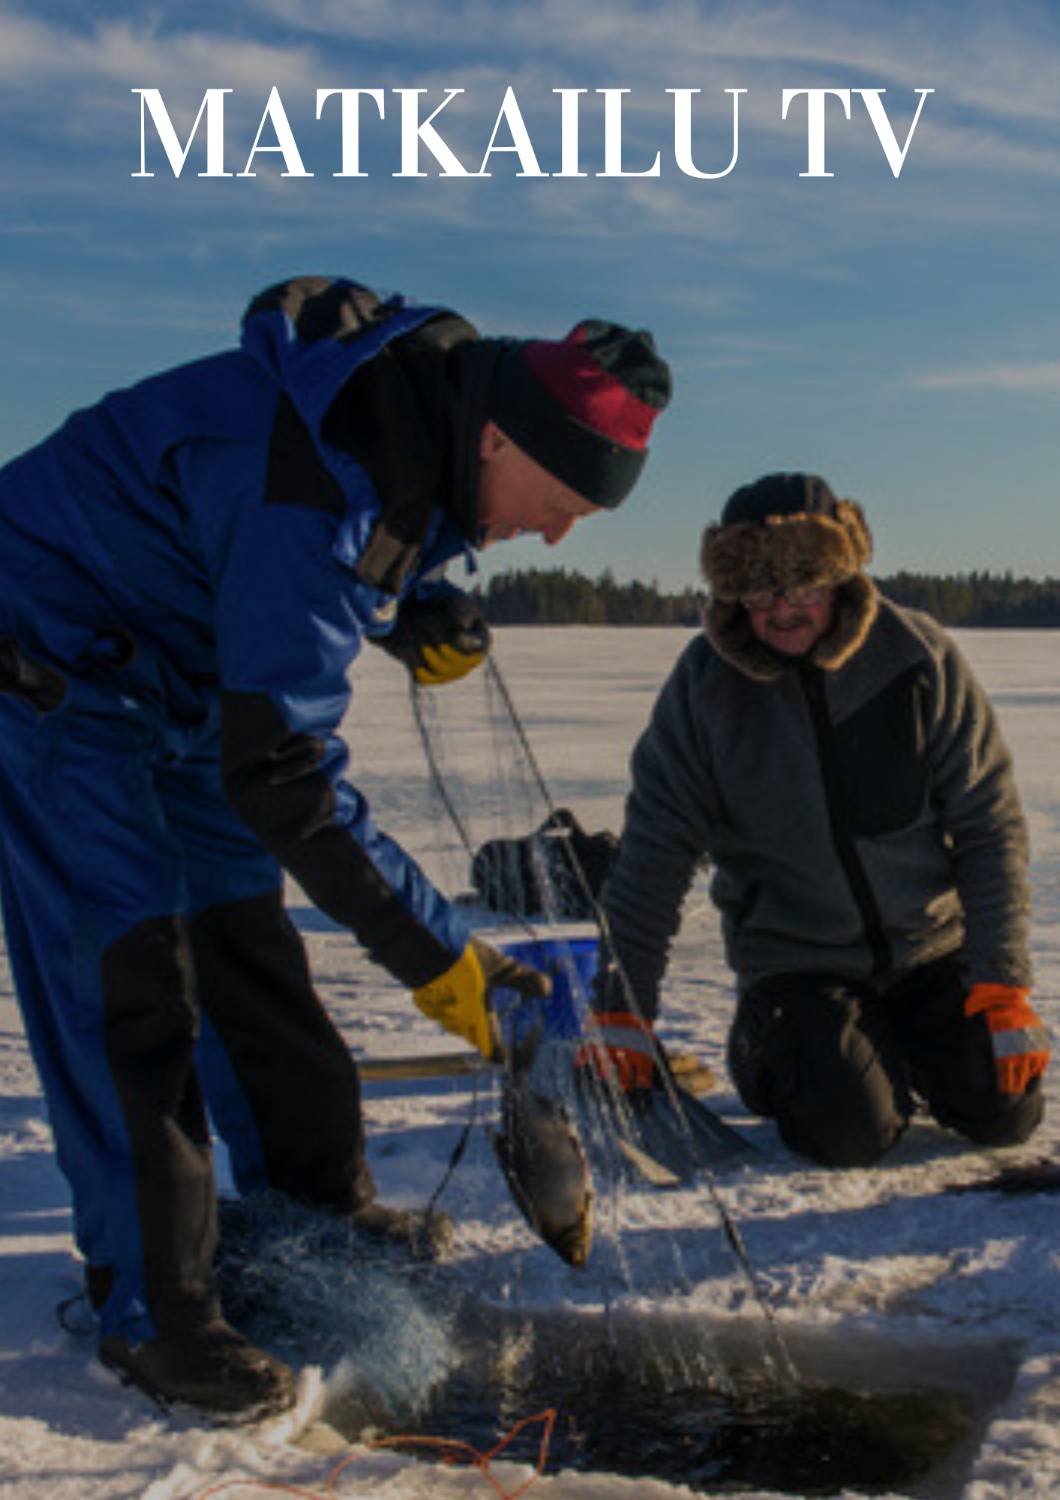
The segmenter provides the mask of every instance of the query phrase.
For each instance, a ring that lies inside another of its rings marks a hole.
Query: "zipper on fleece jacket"
[[[858,852],[839,768],[837,747],[827,703],[823,673],[817,668],[801,668],[797,674],[809,708],[818,750],[833,841],[863,924],[865,937],[872,955],[874,978],[883,978],[891,971],[892,951],[876,898]]]

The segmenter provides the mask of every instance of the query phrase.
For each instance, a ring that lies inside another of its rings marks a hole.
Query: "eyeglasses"
[[[818,605],[824,600],[827,590],[824,585],[794,588],[775,592],[762,592],[741,597],[741,605],[750,612],[763,612],[773,608],[777,602],[782,601],[792,607],[810,607]]]

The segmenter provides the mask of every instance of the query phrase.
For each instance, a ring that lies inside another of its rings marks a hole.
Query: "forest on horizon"
[[[567,568],[518,570],[500,573],[470,591],[492,624],[520,624],[697,625],[704,594],[691,589],[676,593],[663,592],[655,583],[618,582],[607,569],[595,579]],[[945,626],[971,628],[1060,628],[1060,579],[1037,580],[984,572],[949,575],[936,575],[901,572],[874,580],[882,593],[894,602],[927,612]]]

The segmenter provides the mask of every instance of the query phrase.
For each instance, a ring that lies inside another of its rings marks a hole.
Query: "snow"
[[[695,1051],[719,1076],[711,1105],[750,1137],[760,1152],[753,1168],[718,1178],[718,1195],[737,1224],[763,1290],[798,1359],[851,1359],[859,1345],[896,1379],[939,1363],[950,1380],[985,1389],[1010,1358],[1015,1375],[952,1493],[967,1500],[1060,1496],[1060,1218],[1056,1197],[946,1192],[1012,1163],[1060,1153],[1060,1067],[1048,1076],[1049,1109],[1043,1129],[1023,1151],[983,1153],[921,1121],[874,1171],[817,1171],[787,1154],[769,1125],[746,1117],[725,1075],[724,1046],[732,999],[705,887],[696,885],[666,983],[662,1035],[672,1048]],[[95,1363],[92,1341],[60,1330],[54,1307],[80,1288],[64,1185],[54,1165],[44,1110],[5,968],[0,979],[0,1481],[4,1499],[188,1500],[224,1489],[254,1499],[280,1483],[323,1494],[337,1459],[286,1446],[282,1430],[250,1435],[165,1416],[117,1383]],[[600,1263],[574,1273],[536,1242],[514,1208],[478,1129],[443,1198],[459,1225],[457,1255],[445,1273],[498,1303],[517,1301],[561,1318],[600,1307],[615,1225],[638,1308],[724,1330],[751,1328],[759,1316],[724,1236],[707,1186],[665,1192],[631,1186],[603,1207]],[[587,828],[619,827],[629,752],[667,670],[688,638],[684,630],[510,629],[499,631],[496,655],[555,803],[573,807]],[[1032,835],[1035,900],[1033,935],[1039,1009],[1055,1033],[1060,1023],[1060,773],[1052,730],[1060,697],[1060,643],[1056,634],[967,632],[958,636],[995,702],[1014,755]],[[467,861],[430,785],[402,673],[379,653],[358,664],[350,724],[354,780],[368,793],[378,818],[454,894],[467,889]],[[440,1052],[454,1046],[417,1013],[402,990],[367,964],[350,938],[317,919],[294,889],[290,893],[324,995],[356,1054],[371,1058]],[[389,1081],[365,1088],[372,1162],[383,1196],[394,1202],[423,1202],[438,1185],[471,1106],[465,1078],[430,1087]],[[427,713],[476,840],[503,830],[495,787],[516,781],[512,740],[493,742],[481,718],[487,687],[475,680],[437,694]],[[340,1475],[339,1493],[402,1500],[495,1493],[482,1474],[425,1465],[395,1454],[359,1449]],[[549,1470],[533,1490],[545,1500],[676,1500],[680,1485]],[[533,1477],[525,1464],[495,1470],[511,1490]],[[528,800],[525,828],[543,814]]]

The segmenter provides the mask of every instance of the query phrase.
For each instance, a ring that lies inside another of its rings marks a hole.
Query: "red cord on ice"
[[[420,1435],[395,1436],[365,1445],[364,1449],[345,1455],[329,1473],[326,1491],[322,1493],[276,1482],[246,1479],[225,1480],[198,1494],[195,1500],[205,1500],[239,1488],[265,1490],[305,1500],[337,1500],[336,1484],[341,1474],[369,1452],[390,1448],[419,1447],[434,1451],[445,1465],[463,1465],[477,1469],[492,1487],[499,1500],[519,1500],[543,1474],[557,1414],[556,1409],[549,1409],[521,1421],[490,1451],[482,1454],[470,1444],[460,1440]],[[515,1490],[507,1490],[491,1471],[491,1465],[524,1429],[535,1424],[541,1424],[542,1432],[537,1458],[532,1476]]]

